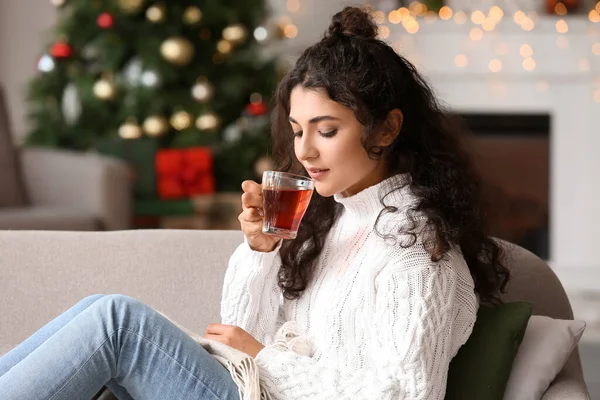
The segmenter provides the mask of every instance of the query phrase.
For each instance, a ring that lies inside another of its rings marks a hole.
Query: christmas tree
[[[152,142],[157,149],[183,149],[201,146],[210,149],[217,190],[239,189],[241,180],[256,178],[255,164],[268,155],[269,134],[267,125],[268,101],[272,95],[278,75],[274,61],[261,56],[261,44],[271,36],[264,26],[267,16],[264,0],[51,0],[58,7],[59,19],[38,62],[39,73],[30,84],[28,97],[30,128],[26,144],[87,151],[114,148],[127,146],[129,154],[141,151],[143,143]],[[148,155],[146,160],[139,159],[135,174],[142,174],[155,167],[153,155]]]

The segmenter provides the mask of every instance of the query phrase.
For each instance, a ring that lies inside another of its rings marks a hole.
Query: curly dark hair
[[[351,109],[363,128],[362,144],[372,159],[383,157],[389,177],[402,173],[411,174],[410,188],[420,201],[409,211],[411,240],[398,245],[409,247],[416,242],[415,226],[417,213],[426,216],[426,223],[432,234],[426,243],[433,262],[441,260],[453,245],[459,245],[474,280],[476,291],[483,302],[498,303],[500,292],[504,291],[509,278],[509,271],[502,263],[502,249],[486,233],[480,182],[470,158],[461,145],[460,134],[464,132],[461,123],[455,120],[440,106],[431,89],[412,64],[377,37],[377,27],[368,11],[355,7],[347,7],[334,16],[327,32],[321,41],[306,49],[278,86],[272,118],[273,153],[277,170],[306,174],[305,169],[294,156],[293,132],[289,122],[291,92],[298,85],[306,89],[322,90],[334,101]],[[323,197],[315,192],[295,240],[284,242],[280,250],[282,265],[279,272],[279,285],[287,299],[299,298],[314,274],[316,261],[323,248],[326,236],[340,212],[340,205],[331,197]],[[374,145],[390,110],[400,109],[404,117],[399,135],[390,146],[383,148]],[[383,213],[398,212],[396,207],[385,204],[385,196],[395,190],[402,190],[399,185],[382,197]],[[406,234],[404,228],[398,233]]]

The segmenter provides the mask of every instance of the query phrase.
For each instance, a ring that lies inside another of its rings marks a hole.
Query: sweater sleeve
[[[252,250],[245,239],[230,258],[228,268],[225,275],[221,303],[221,319],[223,324],[234,325],[242,328],[263,344],[272,343],[274,334],[283,322],[279,314],[280,292],[278,285],[278,272],[281,262],[279,252],[281,241],[273,251],[266,253]]]
[[[411,259],[403,259],[400,266],[386,267],[376,278],[375,310],[370,331],[372,334],[365,349],[343,349],[348,352],[365,351],[367,360],[363,366],[346,366],[340,360],[344,354],[325,354],[317,352],[311,357],[272,345],[263,349],[256,357],[262,382],[274,399],[404,399],[443,400],[445,393],[447,374],[451,359],[470,334],[475,320],[476,304],[472,280],[463,273],[461,278],[454,270],[452,258],[434,264],[423,251],[418,253]],[[461,268],[468,270],[462,257],[458,255]]]

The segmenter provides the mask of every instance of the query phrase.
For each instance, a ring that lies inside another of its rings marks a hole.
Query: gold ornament
[[[221,39],[217,44],[217,49],[220,53],[225,54],[226,54],[230,53],[233,47],[231,43],[227,40],[225,39]]]
[[[168,132],[169,128],[169,123],[167,119],[163,116],[159,116],[153,115],[155,116],[150,116],[145,119],[143,125],[143,130],[148,136],[155,137],[161,136]]]
[[[194,55],[194,46],[189,40],[183,37],[171,37],[163,42],[160,49],[163,58],[175,65],[184,66],[188,64],[192,59]]]
[[[246,29],[243,25],[239,24],[234,24],[224,28],[222,34],[223,38],[235,44],[241,43],[245,40],[246,36]]]
[[[213,130],[218,128],[220,124],[220,119],[214,112],[210,112],[199,116],[196,121],[196,127],[200,130]]]
[[[212,85],[208,81],[205,77],[200,77],[192,89],[192,97],[198,101],[203,103],[211,100],[214,94],[214,89]]]
[[[124,11],[128,13],[135,13],[139,11],[142,7],[144,0],[118,0],[119,7]]]
[[[170,120],[170,124],[172,125],[174,129],[181,131],[186,129],[190,127],[192,123],[192,115],[184,110],[180,110],[173,114]]]
[[[50,0],[50,3],[56,7],[60,7],[64,5],[66,1],[67,0]]]
[[[106,77],[103,77],[93,85],[93,92],[96,97],[102,100],[110,100],[114,98],[116,91],[114,84],[111,80]]]
[[[126,123],[120,126],[118,132],[119,136],[124,139],[136,139],[142,137],[142,130],[137,123],[136,119],[132,117],[127,119]]]
[[[164,5],[165,4],[159,4],[151,6],[147,9],[146,14],[146,18],[150,21],[154,23],[161,23],[165,21],[166,17],[166,9]]]
[[[200,9],[198,7],[194,6],[190,6],[185,9],[183,16],[183,21],[187,24],[193,25],[198,23],[201,21],[202,17],[202,13]]]

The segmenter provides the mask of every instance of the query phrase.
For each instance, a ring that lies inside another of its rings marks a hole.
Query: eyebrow
[[[318,116],[313,118],[309,120],[309,124],[315,124],[324,121],[338,121],[341,119],[332,116],[324,115],[322,116]],[[293,123],[298,124],[298,123],[295,119],[290,116],[289,115],[288,120]]]

